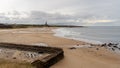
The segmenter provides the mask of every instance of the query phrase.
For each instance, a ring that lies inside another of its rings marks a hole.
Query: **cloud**
[[[119,5],[120,7],[120,0],[86,0],[0,0],[0,22],[3,23],[17,23],[34,24],[43,24],[47,19],[50,24],[65,24],[82,25],[116,25],[120,25],[119,20],[120,16],[119,11],[120,13]]]
[[[101,23],[106,23],[115,22],[115,20],[85,20],[82,22],[91,23],[89,24]]]
[[[90,14],[89,16],[89,14],[83,15],[71,15],[67,14],[55,13],[49,13],[41,11],[34,11],[28,12],[24,12],[12,11],[14,12],[0,13],[0,23],[9,23],[10,25],[10,23],[14,24],[12,23],[23,24],[44,24],[47,20],[49,24],[64,24],[69,25],[67,24],[72,25],[97,25],[98,23],[98,26],[101,22],[103,25],[103,22],[106,26],[106,23],[111,24],[114,22],[118,22],[119,21],[118,20],[111,18],[110,18],[106,16],[99,16],[95,15],[95,16]],[[120,23],[116,24],[118,25]]]

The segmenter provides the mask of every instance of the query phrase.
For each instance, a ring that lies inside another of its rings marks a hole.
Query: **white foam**
[[[41,46],[49,46],[47,44],[43,43],[36,43],[32,45]]]
[[[71,47],[80,48],[87,48],[92,46],[90,45],[75,45]]]
[[[98,44],[102,44],[102,42],[94,40],[87,39],[78,37],[75,37],[75,35],[79,35],[77,36],[81,35],[80,31],[79,33],[73,32],[71,30],[71,32],[63,28],[58,28],[60,29],[56,29],[52,31],[56,34],[53,35],[56,36],[65,38],[72,39],[82,41],[84,41],[89,43]]]
[[[15,31],[11,33],[22,33],[20,34],[28,33],[32,33],[34,32],[22,31]]]

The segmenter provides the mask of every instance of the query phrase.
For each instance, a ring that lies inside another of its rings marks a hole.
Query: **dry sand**
[[[103,48],[99,48],[99,50],[96,50],[96,48],[84,48],[72,49],[74,50],[69,49],[69,46],[80,44],[80,45],[84,45],[88,44],[88,43],[80,41],[78,41],[70,39],[62,38],[53,36],[54,33],[50,30],[52,29],[56,29],[54,28],[28,28],[26,29],[8,29],[10,30],[3,29],[5,30],[1,29],[0,32],[0,42],[18,43],[25,44],[33,44],[44,43],[49,45],[47,46],[59,47],[63,48],[64,52],[65,58],[56,64],[51,67],[52,68],[120,68],[120,55],[118,55]]]

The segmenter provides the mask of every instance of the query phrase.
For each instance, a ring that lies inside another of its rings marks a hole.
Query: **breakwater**
[[[6,43],[0,43],[0,48],[5,48],[15,50],[23,51],[34,52],[39,54],[43,54],[46,53],[50,55],[44,57],[41,59],[35,59],[34,57],[32,62],[30,62],[30,63],[38,68],[48,68],[52,65],[56,63],[62,59],[64,58],[64,53],[62,49],[61,48],[51,47],[40,46],[28,45],[20,44]]]

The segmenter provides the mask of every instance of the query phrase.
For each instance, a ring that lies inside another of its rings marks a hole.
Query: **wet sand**
[[[78,41],[70,39],[69,39],[58,37],[53,36],[54,33],[50,30],[55,29],[57,28],[28,28],[26,29],[10,29],[8,30],[4,29],[0,29],[0,42],[18,43],[23,44],[34,44],[43,43],[49,45],[47,46],[59,47],[63,48],[64,52],[65,58],[56,64],[51,67],[52,68],[120,68],[120,55],[118,55],[103,48],[99,48],[99,50],[98,50],[95,48],[85,48],[69,49],[70,46],[78,45],[76,44],[83,45],[88,45],[88,43],[82,41]]]

